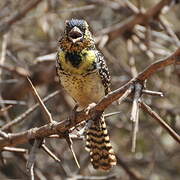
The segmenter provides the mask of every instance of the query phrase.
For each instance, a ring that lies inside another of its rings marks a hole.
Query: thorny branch
[[[98,33],[97,35],[108,34],[109,36],[109,41],[110,41],[116,38],[129,31],[131,31],[136,24],[142,24],[149,23],[147,22],[153,18],[157,18],[159,15],[163,7],[171,3],[172,0],[161,0],[160,2],[153,7],[149,9],[144,13],[141,12],[132,17],[129,18],[124,22],[123,23],[121,22],[111,27],[106,28],[99,32]]]
[[[23,8],[19,11],[12,15],[6,22],[2,22],[0,25],[0,33],[5,33],[9,30],[12,25],[26,16],[27,13],[39,4],[42,0],[33,0],[29,2],[28,3],[24,8]]]
[[[88,114],[84,110],[76,113],[76,116],[74,116],[74,120],[70,121],[68,120],[64,120],[60,122],[54,123],[54,122],[40,127],[38,128],[33,128],[26,131],[21,132],[17,133],[8,133],[8,138],[0,138],[0,149],[1,149],[6,146],[14,146],[20,144],[27,143],[30,139],[43,138],[49,136],[53,134],[57,134],[66,132],[69,129],[73,127],[73,124],[69,123],[71,122],[75,122],[75,124],[79,124],[80,122],[88,120],[96,116],[96,114],[103,111],[113,102],[119,99],[130,86],[137,82],[142,83],[151,76],[158,71],[163,68],[164,68],[169,65],[176,64],[180,64],[180,48],[178,48],[173,54],[163,60],[157,61],[151,65],[142,72],[135,78],[134,78],[127,83],[123,86],[111,92],[107,95],[95,106],[91,108]],[[178,143],[177,138],[174,137],[173,133],[170,134]]]
[[[16,125],[17,124],[18,124],[27,118],[28,116],[29,115],[39,107],[39,104],[38,103],[36,104],[27,110],[19,116],[11,121],[11,122],[6,123],[5,125],[0,128],[0,130],[4,130],[2,131],[9,129],[11,127]],[[50,94],[46,97],[43,99],[43,101],[44,103],[51,99],[52,98],[59,94],[60,91],[56,91]]]

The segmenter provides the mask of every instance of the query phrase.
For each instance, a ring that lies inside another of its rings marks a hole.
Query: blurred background
[[[152,17],[144,18],[142,22],[123,31],[115,31],[131,21],[137,14],[147,11],[156,6],[159,1],[155,0],[147,1],[135,0],[22,0],[0,0],[0,7],[0,125],[1,127],[19,117],[22,120],[14,126],[6,128],[6,132],[20,132],[35,127],[43,126],[45,123],[43,115],[39,108],[23,118],[21,116],[36,103],[25,77],[29,75],[38,92],[42,98],[46,97],[57,90],[61,91],[57,95],[53,96],[46,104],[53,117],[57,122],[67,118],[74,106],[74,102],[66,93],[60,85],[56,76],[55,60],[58,42],[64,30],[64,21],[73,18],[84,19],[88,22],[94,35],[98,48],[104,55],[109,68],[112,79],[112,84],[111,89],[114,90],[120,87],[155,61],[167,57],[177,49],[180,45],[179,41],[180,33],[180,6],[179,1],[169,1],[169,5],[158,10],[162,12],[159,17]],[[119,105],[115,102],[106,110],[106,114],[117,112],[106,118],[112,144],[118,159],[118,164],[108,172],[95,171],[90,163],[88,152],[84,151],[85,144],[83,139],[73,138],[73,146],[81,167],[79,170],[65,140],[56,138],[46,138],[46,146],[61,160],[60,164],[50,157],[43,149],[39,149],[36,155],[35,174],[35,179],[41,180],[86,179],[111,179],[128,180],[132,179],[141,180],[179,180],[180,176],[180,146],[152,117],[140,110],[140,121],[135,154],[131,152],[131,137],[132,131],[130,117],[132,105],[132,99],[128,98]],[[166,68],[152,76],[146,83],[147,89],[157,91],[161,91],[166,95],[163,98],[155,96],[143,95],[143,100],[165,120],[176,132],[180,132],[180,66],[174,65]],[[28,158],[27,150],[31,149],[31,144],[24,144],[16,147],[26,149],[22,152],[11,152],[7,150],[1,151],[0,158],[0,179],[28,179],[29,175],[26,171],[26,162]],[[73,134],[77,133],[72,131]]]

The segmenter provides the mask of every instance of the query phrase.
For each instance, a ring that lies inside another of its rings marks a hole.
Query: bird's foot
[[[75,122],[77,110],[79,106],[77,103],[71,112],[69,118],[70,124],[72,124],[74,126],[76,123]]]
[[[90,110],[91,109],[96,106],[96,103],[93,103],[89,104],[87,108],[85,110],[86,115],[88,115]]]

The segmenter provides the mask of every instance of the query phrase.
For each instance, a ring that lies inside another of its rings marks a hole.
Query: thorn
[[[62,172],[64,176],[67,176],[68,173],[66,172],[63,166],[61,161],[49,148],[45,145],[45,141],[44,141],[41,146],[42,149],[52,158],[60,165]]]
[[[51,114],[48,110],[43,102],[40,97],[36,89],[32,83],[29,77],[27,77],[27,79],[29,83],[31,88],[34,95],[34,96],[38,102],[42,111],[43,112],[48,123],[52,123],[53,121]]]
[[[164,97],[164,94],[162,92],[154,91],[146,90],[142,90],[143,95],[144,94],[156,96]]]
[[[72,144],[73,144],[72,140],[69,135],[69,133],[67,130],[64,135],[65,138],[72,153],[75,161],[79,169],[80,169],[80,166],[74,151]]]
[[[132,144],[131,151],[134,152],[135,152],[136,146],[136,141],[138,129],[139,121],[139,103],[141,96],[141,94],[143,86],[141,84],[137,83],[136,85],[135,83],[135,89],[133,102],[131,116],[130,118],[132,122]]]
[[[30,172],[31,175],[33,169],[36,158],[37,149],[39,148],[42,143],[42,139],[36,139],[35,138],[34,143],[30,151],[29,157],[27,162],[26,167],[27,171]]]
[[[73,126],[77,123],[75,123],[76,115],[77,110],[79,106],[77,103],[71,112],[69,118],[70,124],[72,124]]]

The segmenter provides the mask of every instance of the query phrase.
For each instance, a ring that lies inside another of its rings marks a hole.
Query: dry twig
[[[13,126],[14,126],[19,123],[26,119],[27,117],[27,116],[31,114],[33,112],[39,107],[39,103],[36,104],[23,113],[19,116],[10,122],[6,124],[0,128],[2,130],[6,130]],[[46,97],[43,99],[43,101],[44,103],[48,101],[52,98],[59,94],[60,92],[61,91],[56,91],[50,94]]]
[[[38,5],[42,0],[30,0],[32,1],[28,2],[24,8],[20,9],[20,11],[18,11],[9,18],[10,19],[5,22],[2,22],[0,25],[0,33],[4,33],[8,31],[12,25],[16,23],[18,21],[25,17],[27,13]]]
[[[75,175],[72,177],[66,179],[69,180],[73,180],[71,179],[76,180],[112,180],[117,179],[117,176],[116,175],[112,175],[100,176],[85,176],[79,175]]]
[[[164,129],[170,134],[172,138],[178,142],[180,145],[180,137],[167,123],[154,111],[147,105],[143,102],[141,102],[140,105],[141,108],[152,117],[156,120],[157,120],[157,121],[163,128]]]
[[[73,147],[73,142],[70,136],[69,137],[69,133],[67,130],[64,134],[64,138],[65,138],[67,143],[68,143],[69,148],[73,155],[75,161],[78,168],[80,168],[80,165],[78,161],[75,153]]]
[[[146,24],[149,20],[153,18],[157,18],[163,7],[170,4],[171,2],[171,0],[162,0],[153,7],[149,9],[144,13],[141,12],[137,14],[133,17],[131,17],[124,21],[119,23],[114,26],[109,27],[104,29],[101,31],[97,33],[97,35],[101,35],[108,34],[109,36],[109,41],[113,40],[118,37],[125,33],[126,32],[128,32],[132,30],[136,24],[142,24],[146,25]]]
[[[118,156],[117,161],[118,164],[124,169],[131,179],[136,180],[144,180],[144,178],[142,176],[138,175],[132,170],[128,167],[128,166],[123,160],[120,156]]]
[[[53,121],[52,117],[50,113],[44,104],[35,88],[32,83],[30,79],[27,77],[29,83],[32,89],[33,95],[34,93],[34,96],[38,102],[42,111],[44,114],[47,121],[47,123],[52,123]]]
[[[133,128],[132,137],[132,146],[131,151],[134,152],[135,152],[136,144],[136,139],[138,130],[139,118],[139,103],[141,95],[141,92],[143,88],[143,85],[138,83],[136,83],[134,89],[135,87],[134,92],[135,90],[134,95],[134,97],[132,107],[131,117],[130,118],[132,122],[132,130]]]
[[[27,160],[26,168],[29,173],[30,173],[31,179],[32,180],[34,180],[34,166],[36,158],[37,151],[42,143],[42,139],[36,139],[35,138],[34,143],[32,147],[30,152],[28,162]]]
[[[9,147],[5,147],[1,150],[3,151],[14,152],[21,153],[25,153],[28,151],[26,149],[22,148]]]
[[[63,176],[67,177],[67,173],[63,167],[62,164],[61,160],[45,145],[45,142],[43,142],[41,146],[42,149],[52,158],[60,165],[63,175]]]

